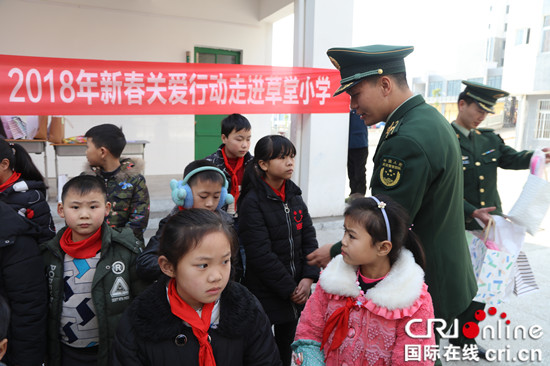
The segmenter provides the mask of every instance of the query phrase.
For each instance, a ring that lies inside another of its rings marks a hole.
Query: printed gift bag
[[[469,247],[473,266],[478,286],[478,291],[473,300],[491,305],[497,305],[505,300],[507,293],[506,289],[510,281],[516,256],[504,251],[488,249],[482,239],[475,237],[471,242]]]
[[[498,304],[506,299],[512,292],[514,285],[515,261],[519,254],[524,242],[525,230],[522,226],[517,225],[503,217],[494,214],[490,223],[485,227],[483,232],[478,232],[470,242],[469,247],[474,271],[478,285],[478,292],[473,300],[493,305]]]
[[[519,255],[516,261],[515,278],[515,286],[513,291],[516,296],[521,296],[534,291],[540,290],[537,284],[531,267],[528,261],[526,254],[522,250]]]
[[[33,139],[38,129],[38,116],[1,116],[0,118],[2,121],[3,128],[6,134],[6,138],[15,139]]]

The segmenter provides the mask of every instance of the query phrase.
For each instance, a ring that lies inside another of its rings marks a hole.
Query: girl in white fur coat
[[[354,200],[346,210],[344,225],[345,232],[342,242],[342,253],[334,258],[321,274],[319,281],[301,316],[293,346],[295,363],[303,366],[325,365],[432,365],[435,360],[425,356],[425,349],[432,350],[435,343],[433,334],[426,338],[414,338],[409,335],[428,335],[426,320],[434,317],[432,300],[424,280],[424,255],[421,246],[413,232],[407,228],[408,215],[401,206],[387,197],[378,196]],[[411,319],[421,319],[412,323],[407,326]]]

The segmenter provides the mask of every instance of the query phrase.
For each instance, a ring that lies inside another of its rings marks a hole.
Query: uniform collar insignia
[[[392,123],[388,128],[386,131],[385,137],[387,138],[389,136],[394,133],[399,123],[399,120],[393,122]]]

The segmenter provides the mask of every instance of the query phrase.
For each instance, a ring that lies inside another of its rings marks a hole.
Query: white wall
[[[348,139],[349,113],[341,114],[314,114],[298,116],[293,115],[292,138],[297,147],[299,155],[297,162],[298,171],[294,177],[304,192],[303,196],[313,217],[342,215],[344,210],[346,175],[346,166]],[[295,5],[295,33],[294,60],[295,66],[334,68],[325,53],[330,47],[351,46],[352,30],[353,0],[343,0],[336,2],[329,0],[296,0]]]
[[[260,21],[260,16],[266,16],[266,9],[256,0],[203,0],[198,2],[189,0],[116,0],[43,0],[39,1],[1,0],[0,5],[0,54],[93,59],[169,62],[185,62],[185,51],[193,51],[195,46],[240,50],[243,54],[242,63],[263,65],[271,62],[271,23]],[[185,165],[194,158],[194,115],[166,116],[69,116],[65,136],[83,135],[92,125],[109,122],[122,126],[127,139],[142,139],[151,141],[146,148],[146,175],[181,174]],[[253,126],[253,144],[263,135],[270,133],[270,115],[247,115]],[[60,172],[72,175],[79,173],[86,158],[66,157],[59,160]],[[48,147],[50,177],[54,175],[53,149]],[[41,157],[35,157],[37,166],[42,169],[43,163]],[[289,1],[278,1],[283,5]]]

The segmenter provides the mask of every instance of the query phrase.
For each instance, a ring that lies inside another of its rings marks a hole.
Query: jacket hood
[[[383,280],[365,294],[365,298],[371,301],[378,306],[386,308],[389,310],[404,309],[411,307],[421,295],[424,284],[424,273],[421,267],[415,261],[412,253],[408,250],[403,248],[397,260],[392,266],[389,272]],[[338,255],[330,262],[320,276],[319,282],[326,292],[337,295],[351,297],[358,297],[360,293],[356,283],[358,266],[353,266],[344,262],[342,255]]]
[[[20,179],[10,187],[5,190],[2,194],[8,194],[14,192],[23,192],[31,190],[37,190],[42,191],[45,195],[46,189],[46,184],[42,181],[38,181]]]
[[[143,173],[145,163],[143,159],[139,158],[131,158],[121,157],[120,162],[121,166],[115,176],[119,180],[123,180]],[[101,167],[93,167],[86,163],[83,170],[85,174],[92,175],[94,174],[99,175],[101,174]]]
[[[0,200],[0,221],[2,224],[2,230],[0,230],[0,247],[13,244],[18,236],[24,235],[38,238],[40,234],[40,229],[39,225],[18,214],[15,210],[6,203]]]

